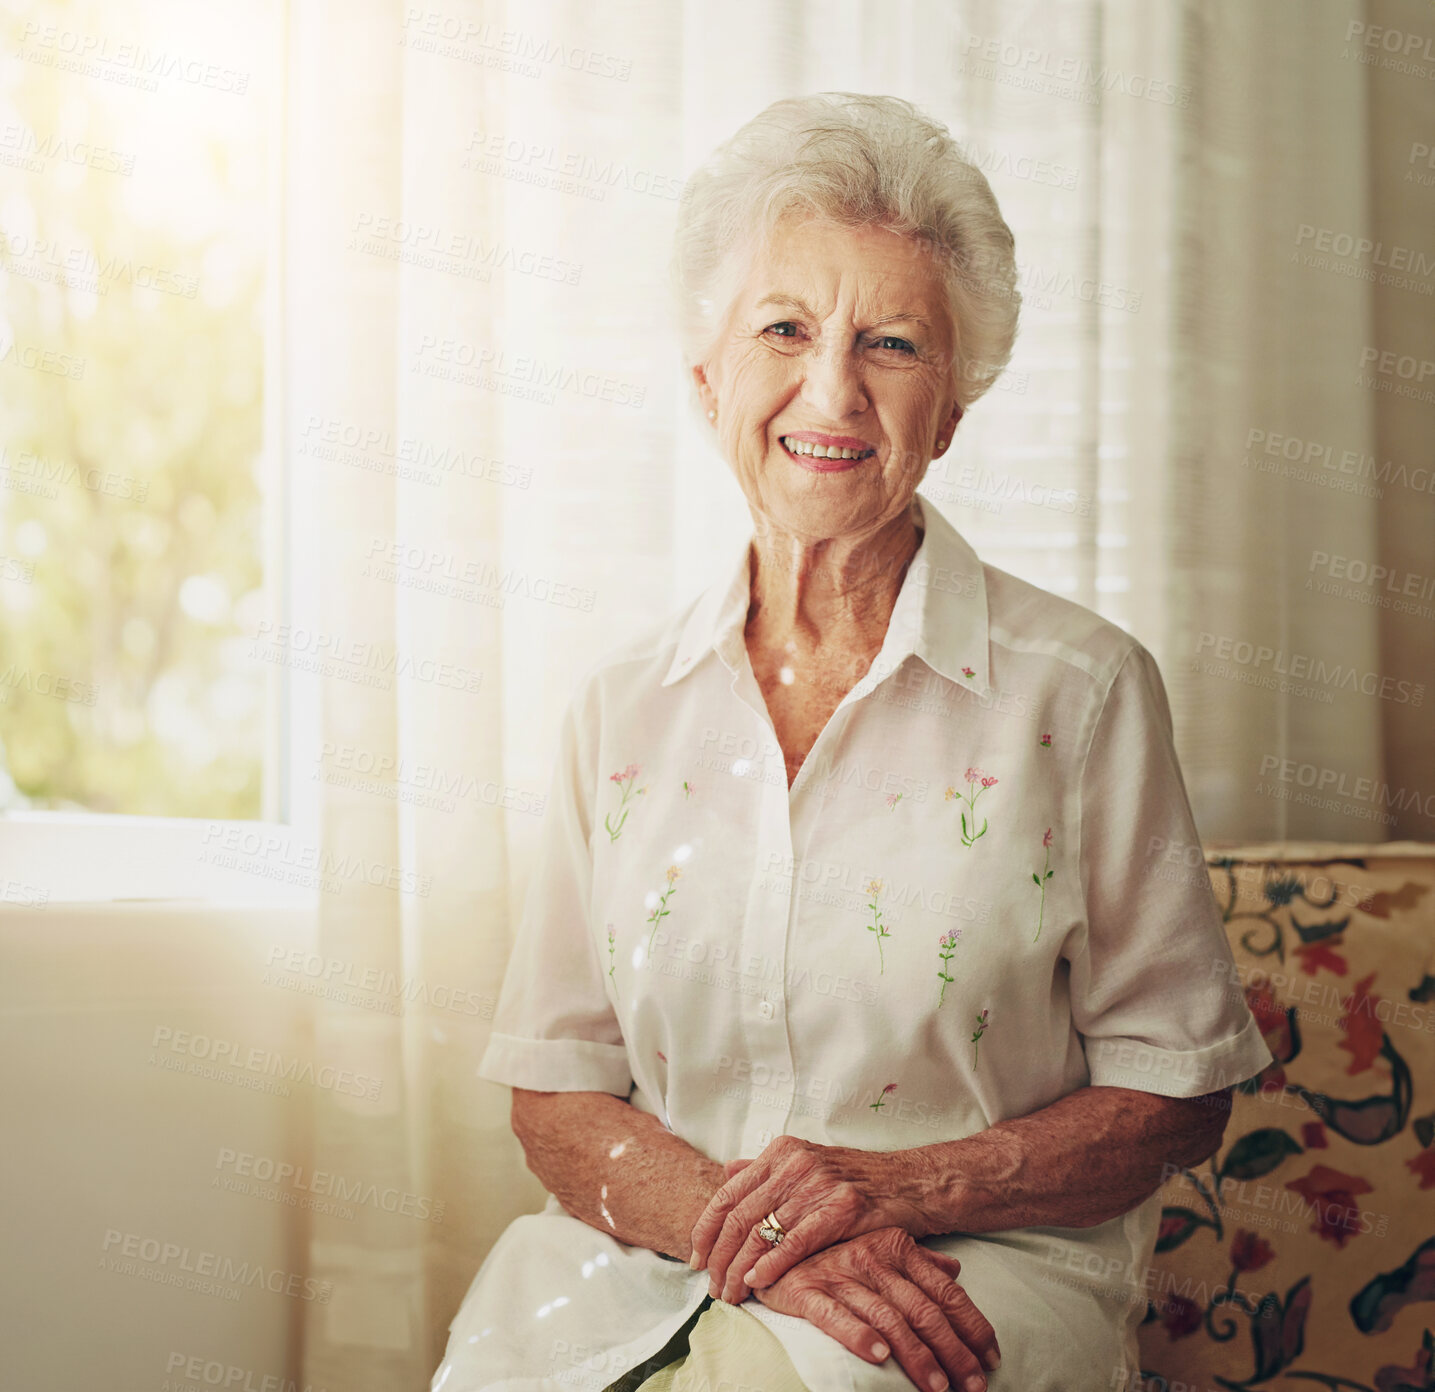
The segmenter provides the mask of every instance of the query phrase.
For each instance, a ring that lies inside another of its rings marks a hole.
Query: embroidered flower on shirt
[[[653,925],[648,944],[648,951],[651,955],[653,940],[658,926],[662,918],[668,915],[667,903],[675,888],[675,883],[682,873],[676,864],[669,866],[666,872],[667,888],[662,892],[658,904],[650,915],[647,921]]]
[[[979,1043],[990,1022],[989,1017],[989,1009],[984,1008],[979,1015],[976,1022],[977,1027],[972,1037],[972,1041],[974,1045],[974,1054],[973,1067],[977,1067]]]
[[[1048,748],[1051,746],[1052,737],[1050,733],[1045,733],[1040,736],[1040,742],[1041,747]]]
[[[885,972],[882,950],[882,939],[890,935],[889,931],[882,921],[882,915],[877,903],[877,899],[884,885],[880,879],[869,878],[864,889],[872,896],[872,900],[867,907],[873,912],[873,922],[867,926],[867,930],[876,934],[879,950],[879,972]]]
[[[954,954],[956,944],[962,936],[962,929],[954,928],[943,934],[939,940],[939,956],[942,963],[937,973],[942,982],[939,995],[939,1009],[943,1002],[946,984],[951,984],[954,980],[947,970],[951,958]]]
[[[618,807],[615,811],[621,813],[615,825],[612,819],[613,813],[605,815],[605,825],[612,843],[618,839],[630,810],[626,805],[631,797],[641,795],[646,792],[646,786],[635,790],[632,785],[640,770],[638,765],[630,764],[624,769],[609,776],[610,780],[618,785],[621,795]]]
[[[965,666],[961,668],[963,675],[970,680],[975,674],[975,669],[968,666]]]
[[[615,996],[617,992],[615,969],[615,930],[613,925],[610,921],[607,925],[608,952],[610,959],[610,965],[608,974],[614,981]]]
[[[869,1108],[875,1111],[880,1111],[883,1105],[886,1095],[896,1089],[897,1084],[894,1082],[886,1084],[877,1100],[873,1103],[869,1104]]]
[[[1033,872],[1032,877],[1034,882],[1039,886],[1040,893],[1038,927],[1033,941],[1038,941],[1043,924],[1044,912],[1044,902],[1046,882],[1054,875],[1054,871],[1049,868],[1050,850],[1052,839],[1052,830],[1048,827],[1043,838],[1043,845],[1045,849],[1045,859],[1043,868],[1041,872]]]
[[[968,784],[968,793],[960,794],[954,787],[948,786],[945,793],[946,801],[956,799],[966,804],[961,814],[963,844],[969,847],[986,832],[988,825],[985,817],[978,830],[975,815],[975,804],[983,792],[997,783],[998,779],[975,767],[970,767],[966,770],[965,779]],[[971,817],[970,824],[967,817],[970,811]]]
[[[684,790],[685,798],[691,796],[695,790],[694,786],[686,780],[684,780],[682,785]]]
[[[897,805],[904,796],[900,791],[887,795],[886,804],[889,810],[894,810]]]

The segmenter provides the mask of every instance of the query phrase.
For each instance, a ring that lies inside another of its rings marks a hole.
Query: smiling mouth
[[[779,437],[780,443],[791,454],[797,457],[837,461],[860,461],[874,456],[876,451],[872,449],[858,450],[813,444],[805,441],[794,440],[788,437]]]

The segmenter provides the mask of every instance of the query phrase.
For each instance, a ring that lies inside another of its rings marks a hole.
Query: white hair
[[[785,214],[814,216],[845,225],[877,225],[914,238],[930,250],[944,282],[957,339],[952,369],[957,401],[965,408],[991,388],[1010,358],[1020,306],[1013,238],[986,179],[944,127],[904,100],[890,96],[829,92],[775,101],[717,148],[685,183],[676,230],[671,278],[685,368],[705,362],[715,347],[731,304],[757,254]]]

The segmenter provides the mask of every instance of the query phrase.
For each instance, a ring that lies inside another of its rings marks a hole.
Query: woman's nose
[[[868,404],[861,372],[861,365],[855,354],[845,349],[825,348],[807,357],[803,391],[805,400],[834,423],[865,410]]]

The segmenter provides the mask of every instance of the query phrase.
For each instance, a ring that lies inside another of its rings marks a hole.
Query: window
[[[25,826],[124,826],[128,858],[155,844],[146,834],[196,818],[185,834],[233,820],[287,821],[293,812],[281,758],[292,709],[286,672],[254,657],[252,634],[284,611],[282,479],[277,431],[279,163],[284,67],[282,0],[127,0],[121,4],[52,1],[11,7],[4,24],[10,83],[0,93],[0,815],[5,816],[0,871],[63,894],[67,873],[82,879],[97,863],[68,851],[47,878],[34,859],[15,865]]]

